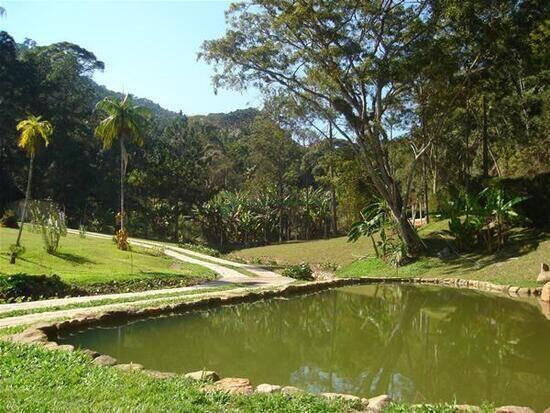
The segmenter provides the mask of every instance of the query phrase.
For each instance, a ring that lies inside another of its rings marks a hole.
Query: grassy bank
[[[179,262],[163,255],[161,251],[135,247],[130,251],[119,251],[112,241],[93,237],[82,238],[77,235],[70,234],[62,238],[58,253],[54,255],[47,254],[43,247],[41,235],[25,230],[23,234],[22,243],[26,251],[17,261],[15,265],[9,264],[9,246],[16,241],[17,229],[0,228],[0,274],[7,275],[22,273],[29,275],[58,275],[64,283],[85,288],[107,283],[115,287],[106,291],[116,291],[116,285],[122,284],[123,289],[139,289],[139,283],[145,287],[168,285],[184,285],[193,284],[206,279],[214,279],[217,275],[212,271],[199,265]]]
[[[344,277],[373,276],[428,277],[464,278],[524,286],[534,286],[541,262],[550,262],[550,234],[524,228],[519,228],[512,231],[509,242],[502,250],[494,253],[478,252],[451,254],[443,259],[438,253],[450,244],[442,231],[448,224],[444,221],[438,221],[424,227],[418,232],[429,248],[428,254],[414,262],[396,269],[375,258],[373,248],[369,240],[362,238],[358,243],[348,243],[346,237],[304,242],[297,242],[247,249],[234,252],[233,255],[249,261],[276,262],[283,265],[304,262],[315,264],[332,263],[338,265],[337,275]]]
[[[1,411],[46,411],[55,412],[78,411],[158,412],[165,411],[206,412],[245,411],[324,412],[344,412],[349,410],[346,404],[341,402],[331,402],[311,396],[303,396],[290,398],[280,395],[269,396],[257,395],[251,397],[241,396],[230,396],[219,393],[205,394],[200,392],[197,384],[183,378],[177,378],[160,380],[151,378],[141,373],[125,373],[113,368],[95,367],[81,352],[68,353],[59,351],[48,351],[36,346],[23,346],[0,342],[0,377],[2,381],[0,388]]]
[[[303,412],[317,413],[326,412],[354,412],[349,404],[342,401],[329,401],[321,397],[306,394],[289,397],[283,394],[242,396],[232,396],[221,393],[202,393],[198,384],[181,377],[160,380],[151,378],[140,372],[129,373],[120,371],[115,368],[94,366],[84,354],[78,351],[70,353],[59,351],[49,351],[37,346],[16,345],[11,343],[0,341],[0,377],[2,384],[0,388],[1,412],[15,411],[84,412],[150,412],[173,411],[198,412]],[[450,413],[459,411],[450,405],[414,408],[401,404],[395,404],[386,409],[387,413],[417,412],[422,413]]]

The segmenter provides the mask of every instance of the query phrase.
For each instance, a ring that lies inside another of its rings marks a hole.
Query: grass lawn
[[[201,393],[198,384],[181,377],[160,380],[151,378],[140,372],[129,373],[120,371],[115,368],[94,366],[84,354],[78,351],[72,352],[50,351],[37,346],[17,345],[0,340],[0,401],[0,412],[18,411],[79,412],[162,412],[166,411],[175,412],[307,412],[311,413],[356,412],[344,401],[331,401],[308,394],[289,396],[281,394],[255,394],[251,396],[233,396],[221,393]],[[454,407],[447,405],[414,408],[401,404],[395,404],[386,409],[386,413],[452,413],[457,411]]]
[[[279,264],[298,264],[302,262],[307,262],[312,264],[331,263],[337,264],[342,266],[347,265],[369,253],[372,249],[369,239],[362,238],[355,243],[351,243],[347,242],[347,237],[340,237],[336,238],[308,241],[297,241],[279,244],[251,248],[235,251],[230,254],[228,258],[235,257],[248,261],[267,263],[271,261],[275,261]]]
[[[93,237],[81,238],[77,235],[69,234],[65,237],[61,238],[59,250],[56,255],[47,254],[44,249],[41,234],[36,234],[24,229],[21,243],[26,249],[25,253],[18,259],[15,265],[9,264],[9,245],[14,244],[17,234],[17,229],[0,228],[0,274],[6,274],[25,273],[30,275],[55,274],[59,275],[63,281],[75,285],[97,284],[101,283],[177,277],[197,280],[208,279],[214,279],[217,275],[212,271],[199,265],[176,261],[157,252],[141,248],[133,247],[132,252],[118,250],[112,241]]]
[[[340,266],[337,275],[344,277],[364,276],[437,277],[474,279],[521,286],[536,286],[535,279],[539,272],[541,262],[550,263],[550,234],[528,229],[519,228],[514,230],[507,245],[501,251],[491,254],[481,252],[462,254],[445,259],[439,258],[436,253],[447,245],[442,230],[447,228],[447,221],[436,221],[420,229],[419,233],[430,250],[429,254],[406,266],[396,269],[375,258],[370,240],[363,238],[356,243],[348,243],[346,237],[304,242],[296,242],[239,250],[231,254],[249,261],[262,260],[265,264],[275,260],[278,264],[295,264],[303,261],[312,264],[334,263]]]
[[[82,412],[113,411],[122,412],[208,412],[247,411],[262,412],[266,411],[297,412],[344,412],[350,410],[344,402],[331,402],[309,395],[290,398],[280,395],[230,396],[219,393],[205,394],[199,391],[199,385],[180,377],[171,379],[157,380],[140,373],[125,373],[114,368],[93,366],[81,352],[68,353],[59,351],[48,351],[37,346],[16,345],[0,341],[0,379],[2,383],[0,387],[0,411],[38,411],[61,412],[77,411]]]

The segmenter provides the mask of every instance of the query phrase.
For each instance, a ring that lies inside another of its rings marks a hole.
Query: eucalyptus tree
[[[10,259],[10,264],[15,264],[17,255],[20,248],[20,242],[29,201],[31,196],[31,189],[33,172],[34,160],[37,153],[43,146],[48,146],[53,132],[53,128],[50,122],[43,120],[41,116],[36,116],[30,115],[27,119],[23,120],[17,124],[16,129],[20,134],[18,141],[18,147],[27,153],[29,160],[29,166],[27,183],[24,203],[21,216],[21,222],[17,238]]]
[[[127,95],[120,101],[112,97],[107,97],[97,103],[96,110],[106,115],[95,130],[95,134],[103,143],[103,148],[107,149],[111,147],[114,141],[118,139],[120,146],[120,231],[125,232],[124,221],[124,184],[128,159],[128,154],[126,148],[126,142],[131,141],[135,142],[138,146],[143,146],[145,133],[149,121],[152,117],[151,111],[145,107],[134,105],[130,97]]]
[[[432,142],[415,149],[414,157],[404,189],[395,175],[396,165],[392,164],[387,150],[391,140],[385,121],[391,112],[399,113],[405,104],[412,81],[423,61],[424,51],[433,35],[432,12],[429,1],[405,2],[395,0],[361,2],[353,0],[322,1],[254,0],[247,2],[232,4],[227,13],[228,30],[223,38],[204,42],[200,57],[215,65],[216,73],[213,78],[214,87],[244,88],[252,84],[266,90],[282,90],[316,107],[319,113],[325,113],[328,106],[339,116],[334,126],[338,134],[345,138],[353,145],[377,191],[388,204],[402,240],[412,255],[422,250],[422,243],[406,216],[410,184],[415,164]]]

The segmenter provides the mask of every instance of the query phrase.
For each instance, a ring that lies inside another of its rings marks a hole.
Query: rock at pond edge
[[[282,388],[282,387],[278,385],[267,384],[263,383],[265,384],[261,384],[256,387],[256,392],[261,393],[276,393],[281,392]]]
[[[304,393],[304,391],[294,386],[283,386],[281,390],[282,393],[284,394],[291,395],[300,393]]]
[[[205,391],[222,391],[227,392],[233,394],[249,394],[253,393],[253,388],[249,380],[245,378],[224,378],[214,383],[204,387]]]
[[[528,407],[516,406],[501,406],[503,407],[498,407],[495,411],[495,413],[535,413],[535,411]]]
[[[144,366],[138,363],[129,363],[127,364],[118,364],[114,366],[114,367],[123,371],[130,372],[136,371],[143,370]]]
[[[172,378],[177,376],[175,373],[171,372],[163,372],[155,370],[142,370],[143,373],[148,376],[157,379],[165,379]]]
[[[368,399],[367,409],[365,411],[369,413],[380,413],[384,411],[389,405],[392,400],[389,395],[381,395]]]
[[[541,269],[536,281],[539,283],[545,283],[550,282],[550,268],[547,264],[543,263],[541,263]]]
[[[117,360],[114,358],[110,356],[106,355],[101,355],[97,357],[91,362],[94,364],[102,366],[112,366],[116,364]]]
[[[198,381],[218,381],[220,378],[218,374],[214,371],[199,370],[201,371],[197,371],[186,373],[185,376],[187,378]]]

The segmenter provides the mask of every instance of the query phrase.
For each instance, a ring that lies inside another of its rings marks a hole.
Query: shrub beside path
[[[89,310],[97,311],[110,310],[122,307],[129,304],[123,303],[100,305],[85,307],[86,302],[92,304],[98,301],[116,299],[125,299],[132,300],[132,304],[138,304],[153,303],[167,298],[151,298],[163,294],[176,294],[180,293],[186,297],[193,297],[197,295],[203,295],[198,291],[193,295],[194,291],[231,285],[247,288],[256,288],[277,286],[289,284],[293,279],[282,276],[274,272],[252,265],[235,262],[211,256],[186,249],[157,242],[130,238],[130,244],[146,248],[161,248],[166,255],[176,260],[200,265],[215,271],[220,277],[216,280],[186,287],[159,289],[136,292],[72,297],[5,304],[0,304],[0,314],[22,310],[28,311],[38,309],[43,312],[0,319],[0,327],[5,327],[39,321],[45,321],[61,317],[66,317]],[[46,308],[82,304],[77,309],[47,311]],[[113,238],[107,235],[87,232],[87,236],[108,239]],[[233,268],[241,268],[255,275],[251,277],[241,273]],[[77,231],[69,230],[69,232],[78,233]]]

